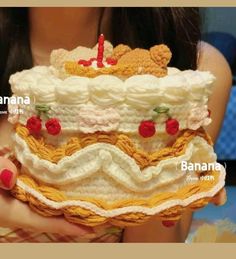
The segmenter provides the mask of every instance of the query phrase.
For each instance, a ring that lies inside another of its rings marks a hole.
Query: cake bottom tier
[[[204,179],[208,178],[212,180],[200,180],[192,184],[182,187],[177,192],[165,192],[157,194],[146,199],[126,199],[112,202],[108,204],[106,201],[94,198],[81,198],[71,197],[59,190],[37,181],[29,175],[23,173],[18,176],[17,182],[14,188],[11,192],[14,197],[24,202],[27,202],[32,209],[43,216],[59,216],[63,215],[70,222],[90,226],[95,226],[107,223],[121,227],[138,225],[144,223],[152,217],[156,217],[164,221],[177,221],[186,209],[195,210],[199,209],[207,205],[216,194],[224,187],[225,181],[225,168],[221,165],[221,171],[209,171],[204,174]]]

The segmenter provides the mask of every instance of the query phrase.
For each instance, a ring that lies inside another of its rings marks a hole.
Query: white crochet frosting
[[[189,122],[189,116],[191,116],[191,111],[202,110],[207,104],[208,98],[212,90],[212,84],[214,77],[211,73],[191,70],[181,71],[175,68],[168,68],[168,75],[162,78],[158,78],[152,75],[135,75],[123,80],[113,75],[101,75],[94,78],[90,78],[75,76],[71,76],[63,80],[58,78],[58,72],[54,67],[38,66],[31,69],[18,72],[10,77],[10,82],[14,96],[29,96],[31,100],[31,105],[20,104],[19,108],[24,112],[18,116],[19,122],[25,125],[28,118],[36,114],[35,107],[36,104],[47,104],[50,108],[49,115],[60,120],[63,131],[72,132],[80,131],[84,133],[92,132],[92,130],[84,125],[82,128],[78,121],[78,115],[81,109],[87,109],[92,106],[94,110],[112,108],[115,113],[119,114],[120,120],[116,122],[116,126],[105,127],[105,131],[116,130],[119,132],[132,133],[136,134],[141,120],[150,120],[156,113],[152,110],[160,105],[169,108],[169,113],[180,123],[180,130],[187,128],[191,128]],[[165,116],[160,116],[156,119],[159,134],[165,132]],[[204,120],[204,118],[195,124],[199,127],[210,125],[211,119]],[[10,120],[11,122],[16,123],[16,120]]]
[[[115,76],[111,75],[101,75],[94,78],[89,78],[76,76],[72,76],[62,80],[57,77],[57,72],[53,67],[37,66],[33,68],[16,73],[11,76],[9,81],[14,94],[20,96],[30,96],[32,100],[38,103],[48,103],[69,104],[71,105],[89,102],[105,107],[110,105],[115,106],[122,103],[128,104],[132,107],[142,109],[152,109],[162,103],[170,104],[181,104],[185,103],[206,104],[208,97],[211,92],[211,88],[214,77],[211,73],[207,72],[187,70],[174,72],[170,69],[170,74],[162,78],[158,78],[152,75],[134,75],[125,80],[122,80]]]
[[[134,213],[137,212],[143,213],[147,215],[154,215],[159,213],[167,208],[170,208],[176,206],[181,206],[186,207],[193,202],[202,198],[208,197],[212,197],[218,193],[225,185],[225,175],[226,175],[224,167],[221,165],[221,170],[219,176],[219,182],[208,191],[197,193],[187,198],[183,199],[174,199],[164,202],[159,205],[155,206],[151,208],[144,206],[139,206],[135,205],[131,206],[125,206],[125,207],[108,210],[102,208],[93,203],[84,201],[76,200],[71,199],[71,200],[60,202],[56,202],[46,198],[40,193],[24,183],[19,179],[16,184],[20,187],[27,193],[32,195],[39,200],[52,208],[57,209],[63,208],[69,206],[78,206],[92,211],[99,215],[106,217],[112,217],[132,212]]]
[[[127,195],[133,196],[137,193],[146,193],[154,190],[156,192],[164,190],[158,189],[169,185],[168,191],[173,191],[175,182],[182,184],[178,181],[185,176],[187,172],[181,169],[180,165],[182,161],[202,163],[214,163],[216,160],[216,156],[211,146],[202,138],[197,136],[189,143],[184,154],[176,157],[160,161],[156,166],[151,166],[147,167],[141,171],[134,159],[130,157],[118,148],[110,144],[102,143],[98,143],[90,145],[78,151],[71,156],[62,158],[57,164],[52,163],[46,160],[41,159],[30,151],[28,146],[22,138],[15,134],[14,136],[15,146],[15,150],[18,159],[24,166],[24,170],[34,177],[48,184],[52,184],[57,187],[69,190],[76,194],[77,189],[80,193],[84,186],[88,191],[90,187],[100,186],[96,183],[98,172],[102,173],[102,178],[106,178],[110,184],[105,188],[101,184],[101,191],[97,188],[98,192],[98,196],[102,194],[108,201],[111,194],[117,199],[124,195],[124,189],[120,195],[120,189],[125,188]],[[83,181],[88,179],[85,185]]]

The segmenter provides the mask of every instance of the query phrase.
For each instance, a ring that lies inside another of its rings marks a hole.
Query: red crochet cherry
[[[173,227],[175,225],[175,221],[171,220],[166,220],[162,221],[163,226],[168,227]]]
[[[45,124],[48,134],[53,135],[58,135],[61,131],[61,126],[59,120],[56,118],[52,118],[48,120],[47,121]]]
[[[166,122],[166,132],[171,135],[175,135],[179,130],[179,122],[175,119],[169,118]]]
[[[39,134],[42,128],[42,123],[41,119],[37,116],[33,115],[35,116],[30,117],[27,121],[26,126],[27,129],[29,130],[30,134]]]
[[[155,134],[156,130],[155,126],[155,122],[151,121],[152,120],[148,120],[146,121],[142,121],[139,126],[139,133],[142,137],[146,138],[151,137]]]

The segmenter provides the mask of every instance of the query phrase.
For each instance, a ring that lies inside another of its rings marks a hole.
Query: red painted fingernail
[[[163,226],[168,227],[173,227],[175,225],[175,221],[165,220],[166,221],[162,221]]]
[[[1,171],[0,175],[0,179],[4,187],[9,188],[10,188],[10,186],[13,174],[10,170],[6,169],[5,169]]]

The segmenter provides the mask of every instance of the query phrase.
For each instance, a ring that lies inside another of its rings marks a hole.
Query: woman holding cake
[[[158,43],[164,43],[172,50],[172,57],[170,65],[181,70],[190,69],[207,70],[216,76],[216,80],[213,94],[209,103],[209,107],[211,111],[212,123],[207,129],[214,142],[217,137],[223,118],[232,79],[229,67],[223,56],[211,46],[200,41],[199,14],[197,8],[28,8],[1,8],[0,15],[1,32],[0,36],[1,70],[0,78],[1,86],[0,91],[2,96],[10,96],[10,89],[8,82],[10,75],[18,71],[38,65],[49,65],[49,59],[51,51],[59,48],[72,49],[78,46],[92,47],[96,44],[98,36],[103,31],[107,39],[115,45],[122,43],[135,47],[149,48]],[[0,184],[1,188],[0,195],[0,226],[13,229],[20,228],[37,232],[59,233],[63,235],[78,236],[77,241],[86,237],[88,241],[99,242],[182,242],[186,239],[191,222],[191,212],[186,212],[174,227],[166,228],[156,218],[142,225],[133,227],[127,227],[122,231],[112,229],[109,234],[104,230],[110,226],[104,226],[92,228],[72,224],[60,218],[48,218],[40,216],[34,212],[26,205],[12,198],[6,191],[14,187],[16,179],[16,166],[6,158],[10,151],[6,148],[2,148],[0,152]],[[9,135],[11,127],[7,122],[6,116],[1,115],[0,128],[1,133],[0,146],[11,146]],[[225,202],[225,194],[223,189],[212,201],[219,205]]]

